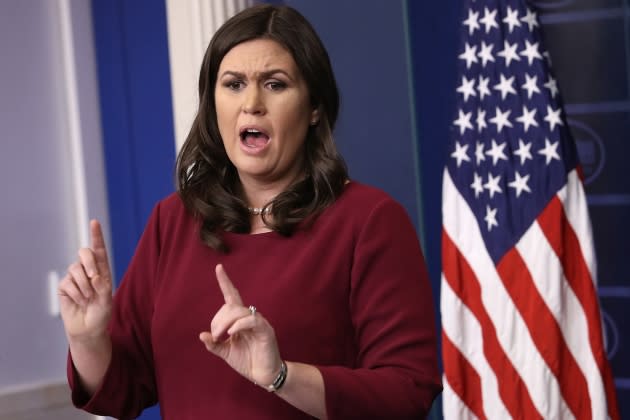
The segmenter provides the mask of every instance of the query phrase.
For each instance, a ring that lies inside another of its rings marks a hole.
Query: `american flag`
[[[579,172],[576,149],[563,114],[556,80],[551,76],[549,55],[543,48],[537,14],[522,0],[465,0],[458,65],[457,107],[453,122],[450,155],[444,171],[441,302],[444,379],[443,410],[446,419],[476,418],[619,419],[613,380],[604,349],[601,318],[596,290],[596,264],[585,194]]]

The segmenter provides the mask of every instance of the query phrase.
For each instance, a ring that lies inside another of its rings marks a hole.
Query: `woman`
[[[328,418],[416,418],[425,415],[441,387],[438,374],[432,301],[421,250],[405,211],[385,193],[349,180],[344,165],[334,146],[331,133],[338,113],[338,92],[327,54],[310,24],[292,8],[263,5],[247,9],[229,20],[215,35],[205,55],[200,75],[198,115],[178,158],[178,192],[157,204],[123,281],[112,302],[110,270],[99,224],[92,221],[92,248],[81,249],[60,287],[62,315],[70,347],[68,374],[75,404],[91,412],[131,419],[159,400],[163,419],[239,418],[268,419]]]

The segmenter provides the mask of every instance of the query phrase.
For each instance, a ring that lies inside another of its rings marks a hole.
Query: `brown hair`
[[[280,44],[290,52],[307,85],[312,107],[319,109],[319,122],[309,128],[304,149],[304,177],[276,197],[268,206],[272,211],[273,221],[263,218],[269,228],[285,236],[291,235],[300,222],[307,220],[311,221],[340,195],[348,176],[345,164],[335,147],[332,134],[339,110],[339,94],[328,55],[321,41],[308,21],[298,11],[286,6],[259,5],[244,10],[227,21],[214,35],[204,56],[199,79],[199,109],[187,138],[177,158],[177,179],[179,193],[186,208],[201,220],[200,238],[209,247],[226,252],[227,248],[221,238],[221,231],[248,233],[251,229],[248,209],[240,194],[240,182],[236,169],[227,156],[218,128],[214,92],[219,67],[225,55],[237,44],[254,39],[270,39]]]

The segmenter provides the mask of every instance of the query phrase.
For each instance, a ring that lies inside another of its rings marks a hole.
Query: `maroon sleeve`
[[[329,419],[368,418],[417,419],[426,416],[435,397],[442,389],[438,368],[433,301],[423,256],[413,227],[404,209],[389,197],[374,208],[357,238],[351,279],[350,306],[355,332],[355,339],[359,350],[355,369],[335,366],[319,366],[325,382],[326,407]]]
[[[157,401],[150,328],[153,309],[154,284],[156,280],[158,260],[160,252],[159,219],[159,204],[152,213],[146,228],[139,242],[134,255],[120,286],[115,293],[112,316],[109,326],[113,349],[112,358],[100,388],[90,398],[82,388],[72,361],[69,355],[67,373],[74,405],[95,414],[111,416],[121,419],[129,419],[136,418],[144,408],[154,405]]]

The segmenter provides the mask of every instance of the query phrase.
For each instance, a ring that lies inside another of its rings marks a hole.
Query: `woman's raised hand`
[[[270,385],[274,380],[280,371],[282,361],[280,357],[274,330],[267,320],[259,313],[244,306],[238,291],[230,280],[222,265],[218,264],[216,268],[216,277],[225,302],[212,319],[210,331],[202,332],[199,337],[209,351],[225,360],[236,371],[251,381],[262,386]]]
[[[102,339],[106,334],[106,329],[111,315],[112,301],[112,278],[105,244],[100,224],[93,219],[90,223],[91,239],[91,248],[81,248],[78,253],[78,260],[70,265],[66,275],[60,283],[58,290],[60,302],[61,315],[69,341],[89,341]]]

